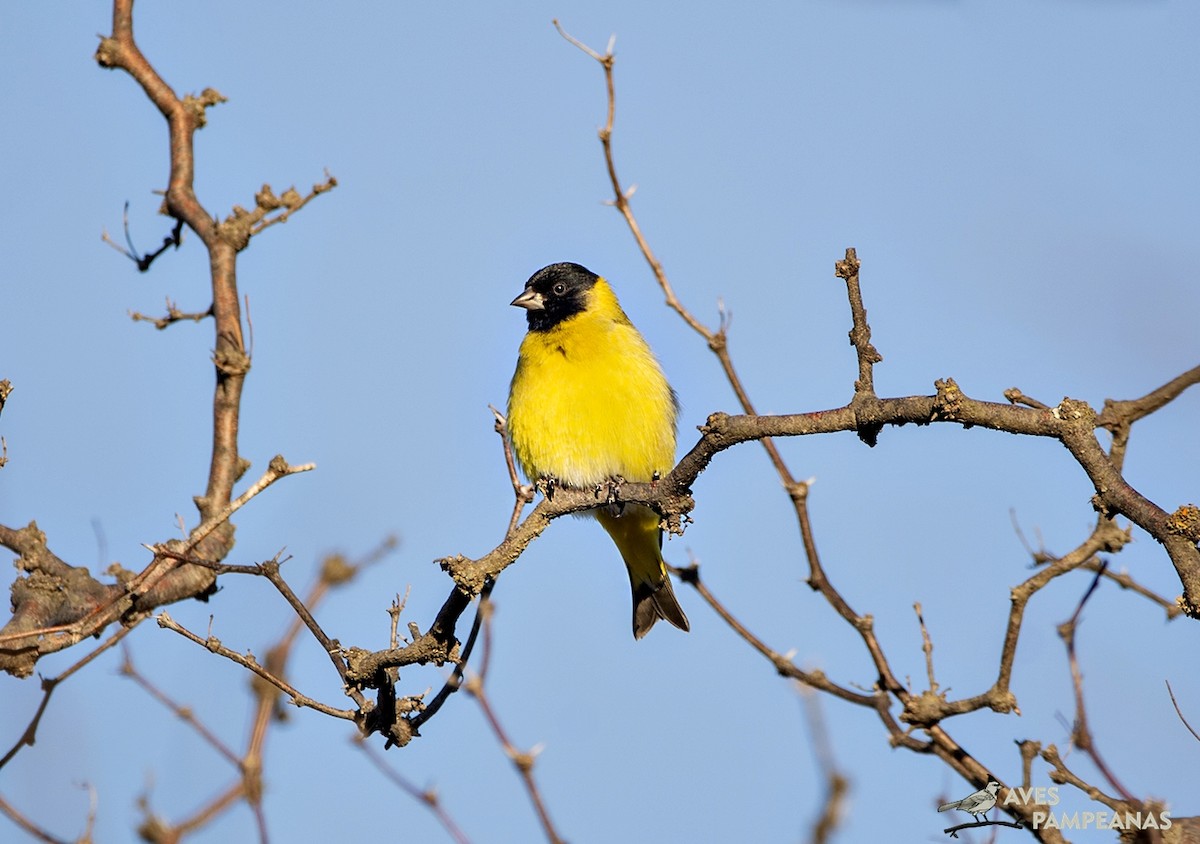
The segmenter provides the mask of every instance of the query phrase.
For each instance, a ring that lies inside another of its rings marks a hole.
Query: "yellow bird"
[[[646,483],[669,472],[674,466],[678,401],[649,346],[625,314],[608,282],[577,263],[555,263],[536,272],[511,304],[526,309],[528,325],[510,388],[507,421],[514,452],[526,476],[533,482],[543,477],[565,487],[590,488],[614,478]],[[660,618],[687,632],[689,623],[675,596],[662,558],[660,518],[652,509],[639,505],[617,504],[590,511],[610,535],[626,563],[633,593],[633,634],[640,640]]]

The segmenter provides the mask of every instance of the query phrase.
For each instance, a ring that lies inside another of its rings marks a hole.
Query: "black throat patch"
[[[536,272],[526,283],[525,288],[532,289],[542,296],[544,309],[527,311],[527,319],[529,331],[542,332],[550,330],[569,318],[585,311],[590,293],[599,277],[594,273],[579,264],[564,262],[550,265]]]

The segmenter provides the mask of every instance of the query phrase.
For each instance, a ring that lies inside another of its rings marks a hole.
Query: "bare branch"
[[[870,695],[855,692],[834,683],[821,670],[805,671],[796,666],[789,655],[780,652],[770,647],[748,629],[708,588],[701,579],[698,565],[693,563],[685,568],[670,567],[672,572],[680,577],[681,581],[692,586],[703,599],[732,630],[769,661],[780,675],[791,678],[808,687],[829,693],[848,702],[883,711],[887,710],[886,695],[881,692]]]
[[[855,383],[855,393],[874,396],[873,377],[873,365],[884,359],[870,342],[871,332],[867,319],[859,281],[859,271],[861,264],[853,248],[847,248],[844,259],[835,263],[835,275],[846,282],[853,327],[849,333],[850,344],[856,349],[859,367],[859,378]]]
[[[128,677],[148,694],[172,713],[200,736],[205,742],[234,767],[240,769],[242,760],[201,721],[197,717],[191,708],[178,703],[135,668],[130,651],[125,647],[122,662],[119,670],[122,675]]]
[[[1171,620],[1183,614],[1177,603],[1170,601],[1139,583],[1127,572],[1115,572],[1105,563],[1093,557],[1084,562],[1080,568],[1087,570],[1100,573],[1104,578],[1116,584],[1123,590],[1127,590],[1146,598],[1164,611],[1167,620]]]
[[[107,640],[57,676],[52,678],[42,678],[43,697],[35,713],[19,739],[0,760],[0,770],[25,746],[31,746],[35,743],[37,730],[54,691],[58,686],[101,654],[113,647],[132,631],[133,627],[126,627],[120,629]]]
[[[447,699],[461,687],[467,665],[479,636],[484,619],[485,607],[489,606],[490,596],[495,584],[495,580],[489,580],[485,585],[480,595],[478,608],[467,640],[461,651],[461,656],[447,681],[425,708],[411,720],[414,731],[435,715]]]
[[[276,196],[269,184],[264,184],[255,195],[255,208],[250,211],[235,205],[230,214],[218,226],[219,235],[240,251],[248,246],[251,238],[271,226],[280,223],[286,223],[292,214],[298,211],[316,197],[337,187],[337,180],[326,171],[324,182],[314,184],[309,194],[302,197],[294,187],[290,187],[280,196]],[[270,216],[281,209],[280,213]]]
[[[1022,391],[1015,387],[1004,390],[1003,396],[1013,404],[1021,404],[1035,409],[1044,410],[1048,410],[1050,406],[1038,400],[1025,395]]]
[[[38,841],[48,844],[72,844],[64,839],[58,838],[35,824],[0,795],[0,812],[24,831]]]
[[[342,710],[326,705],[304,695],[282,679],[272,674],[259,664],[252,654],[241,654],[224,647],[215,636],[202,637],[176,623],[165,610],[155,616],[159,626],[173,631],[214,653],[224,657],[242,666],[278,688],[290,698],[290,702],[297,706],[310,708],[329,716],[351,721],[357,721],[360,714],[352,710]]]
[[[1097,421],[1098,425],[1111,429],[1126,426],[1157,411],[1183,393],[1187,388],[1200,383],[1200,365],[1185,372],[1142,397],[1130,400],[1106,400],[1102,412]]]
[[[159,248],[149,253],[139,254],[133,244],[130,232],[128,215],[129,203],[125,202],[123,220],[123,228],[127,246],[123,247],[115,242],[106,231],[102,232],[102,241],[135,263],[140,272],[146,272],[157,258],[170,248],[178,249],[182,242],[182,232],[184,223],[183,219],[177,219],[170,233],[164,239]]]
[[[917,602],[912,606],[917,616],[922,637],[922,647],[925,657],[929,691],[935,693],[939,690],[935,675],[933,661],[933,644],[924,619],[921,604]]]
[[[1170,698],[1177,714],[1180,720],[1197,741],[1200,741],[1200,735],[1190,724],[1184,716],[1175,697],[1169,681],[1165,681]]]
[[[198,322],[212,315],[211,306],[208,310],[201,312],[182,312],[171,299],[167,297],[166,304],[166,315],[162,317],[152,317],[136,312],[129,312],[130,318],[136,322],[140,321],[151,323],[159,330],[163,330],[177,322],[186,321]]]
[[[1185,372],[1141,398],[1121,401],[1107,400],[1097,420],[1098,426],[1105,427],[1112,433],[1113,439],[1109,455],[1117,469],[1122,468],[1129,438],[1133,423],[1160,409],[1183,393],[1187,388],[1200,382],[1200,366]],[[1192,538],[1200,540],[1200,535]]]
[[[1118,781],[1113,771],[1104,761],[1089,729],[1083,692],[1082,675],[1078,662],[1075,644],[1075,633],[1084,607],[1099,586],[1105,567],[1102,563],[1069,620],[1059,625],[1058,632],[1066,646],[1075,699],[1075,717],[1072,733],[1072,744],[1089,755],[1109,784],[1117,790],[1126,802],[1135,802],[1136,798]]]
[[[479,614],[483,621],[483,657],[479,674],[466,680],[464,688],[478,703],[490,727],[519,774],[537,814],[547,841],[551,844],[564,844],[551,819],[533,773],[540,746],[528,751],[519,751],[511,741],[501,723],[486,693],[485,684],[492,642],[490,619],[491,603],[486,599],[481,601]]]
[[[514,507],[506,533],[506,537],[511,536],[516,528],[525,505],[531,503],[534,499],[534,491],[532,486],[521,484],[517,472],[511,441],[508,435],[506,418],[498,409],[489,405],[495,421],[494,429],[501,439],[504,456],[509,478],[513,488],[515,500]]]
[[[276,455],[270,462],[267,471],[252,486],[193,531],[183,553],[190,551],[195,548],[214,530],[229,519],[234,513],[276,481],[290,475],[310,471],[316,468],[314,462],[292,466],[280,455]]]
[[[432,788],[420,789],[384,761],[380,753],[360,737],[355,736],[356,744],[363,752],[372,765],[390,781],[408,795],[431,811],[450,837],[458,844],[469,844],[468,838],[444,807],[437,792]]]
[[[814,844],[823,844],[831,840],[841,821],[850,787],[850,782],[847,776],[838,768],[821,708],[820,700],[810,688],[798,683],[797,688],[800,694],[809,728],[809,733],[819,770],[825,781],[825,799],[821,813],[814,824],[810,840]]]

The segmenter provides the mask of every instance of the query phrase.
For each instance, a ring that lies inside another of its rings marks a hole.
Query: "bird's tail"
[[[650,584],[645,582],[632,584],[633,603],[633,630],[635,639],[641,639],[659,619],[664,619],[685,632],[691,629],[688,620],[675,595],[669,578],[664,574],[663,579],[657,584]]]
[[[690,624],[675,595],[661,553],[662,539],[658,515],[648,508],[636,505],[626,505],[619,514],[606,509],[596,510],[595,515],[617,546],[626,564],[631,582],[633,601],[633,632],[636,639],[643,638],[660,618],[682,630],[689,631]]]
[[[947,811],[953,809],[958,808],[960,801],[956,801],[943,804],[939,806],[938,811],[941,812]]]

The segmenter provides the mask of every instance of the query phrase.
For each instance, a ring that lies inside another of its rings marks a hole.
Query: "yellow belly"
[[[649,348],[630,324],[588,319],[586,314],[548,332],[526,334],[510,394],[508,420],[514,451],[529,480],[550,474],[568,486],[586,487],[616,476],[632,481],[649,481],[656,473],[665,474],[673,467],[675,452],[675,403],[670,387]]]

